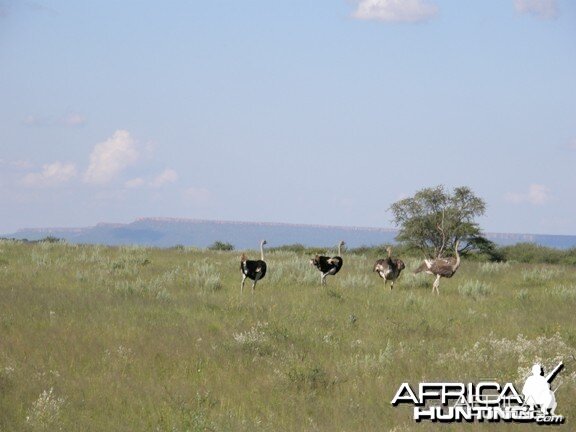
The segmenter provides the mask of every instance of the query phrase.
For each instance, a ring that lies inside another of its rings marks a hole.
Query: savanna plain
[[[431,294],[433,276],[412,273],[421,259],[401,256],[407,267],[391,291],[372,270],[375,259],[385,257],[370,249],[345,252],[343,269],[320,287],[320,273],[309,264],[311,250],[270,250],[265,254],[269,272],[252,293],[250,280],[240,294],[240,251],[215,251],[181,247],[166,249],[77,245],[49,241],[30,243],[0,240],[0,431],[423,431],[442,430],[483,431],[576,430],[576,266],[568,264],[498,262],[464,259],[454,278],[441,280],[440,295]],[[412,421],[412,406],[392,406],[390,402],[402,382],[477,382],[481,380],[513,382],[519,390],[536,361],[549,370],[562,360],[566,367],[555,380],[557,413],[567,417],[564,426],[499,423],[441,424]],[[247,251],[250,258],[257,259],[259,251]]]

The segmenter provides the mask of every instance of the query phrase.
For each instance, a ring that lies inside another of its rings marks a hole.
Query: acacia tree
[[[393,204],[390,209],[394,216],[393,222],[400,228],[399,233],[396,239],[410,247],[419,249],[429,256],[438,257],[443,256],[445,250],[453,250],[456,242],[460,241],[460,251],[465,253],[473,249],[477,249],[486,252],[494,249],[494,244],[482,236],[479,225],[474,219],[484,214],[486,206],[484,201],[475,195],[469,187],[459,187],[454,189],[452,194],[446,191],[443,186],[439,185],[434,188],[426,188],[419,191],[412,197],[403,199]]]

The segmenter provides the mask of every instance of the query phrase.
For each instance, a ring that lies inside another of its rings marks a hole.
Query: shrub
[[[245,332],[233,333],[234,340],[248,353],[262,355],[268,355],[272,353],[272,347],[269,343],[268,328],[268,322],[262,322],[258,321],[256,325],[251,327],[251,329]]]
[[[576,265],[576,248],[564,250],[540,246],[533,243],[519,243],[514,245],[501,248],[500,251],[506,260],[511,260],[519,262],[528,263],[566,264],[572,265]]]
[[[490,293],[491,289],[490,285],[477,280],[473,281],[467,281],[462,284],[458,286],[458,292],[462,295],[474,298],[475,299],[486,296]]]
[[[306,251],[306,247],[302,244],[296,243],[297,244],[284,245],[279,247],[271,248],[270,247],[270,251],[289,252],[302,253]]]
[[[557,277],[560,273],[559,269],[536,268],[531,270],[523,270],[522,275],[524,282],[529,283],[542,283],[550,280]]]
[[[217,291],[223,288],[220,275],[216,270],[215,266],[207,262],[200,262],[195,264],[192,274],[190,276],[190,281],[193,286],[199,288],[204,292]]]
[[[40,431],[57,430],[62,408],[65,403],[65,399],[54,395],[52,387],[49,391],[44,390],[33,404],[27,415],[26,420],[31,429]]]
[[[308,366],[299,366],[301,365],[292,367],[288,372],[287,376],[290,382],[300,391],[313,391],[322,390],[328,388],[330,384],[330,381],[327,373],[321,367],[317,366],[312,367]]]
[[[570,301],[576,300],[576,285],[558,285],[546,290],[547,295],[552,295]]]
[[[382,256],[383,257],[387,256],[387,249],[388,245],[384,244],[383,245],[373,246],[365,246],[365,245],[352,249],[348,252],[351,254],[360,255],[366,255],[374,257],[378,257]],[[396,246],[394,249],[396,256]]]
[[[58,243],[63,242],[65,241],[61,239],[53,236],[48,236],[40,240],[40,242],[49,243]]]
[[[221,251],[232,251],[236,248],[230,243],[218,241],[215,241],[213,244],[208,247],[208,250]]]
[[[480,266],[480,271],[484,273],[488,273],[490,274],[499,272],[503,270],[508,269],[510,268],[510,264],[506,262],[485,262],[487,263],[482,263]]]

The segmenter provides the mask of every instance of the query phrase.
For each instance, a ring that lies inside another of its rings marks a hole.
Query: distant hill
[[[73,243],[116,245],[142,245],[160,247],[168,247],[180,245],[204,248],[218,241],[231,243],[238,249],[257,249],[260,239],[267,239],[270,247],[299,243],[305,246],[333,246],[340,240],[345,240],[349,248],[394,243],[397,232],[395,229],[294,224],[282,223],[221,221],[166,218],[142,218],[130,223],[122,224],[100,223],[93,227],[77,228],[49,228],[21,229],[14,233],[2,236],[8,238],[36,240],[51,236]],[[500,245],[507,245],[523,242],[529,242],[549,247],[560,248],[576,247],[576,236],[558,235],[487,233],[489,239]]]

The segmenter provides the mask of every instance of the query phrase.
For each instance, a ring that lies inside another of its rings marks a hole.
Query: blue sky
[[[24,227],[85,226],[103,222],[126,222],[150,216],[391,227],[390,204],[421,189],[442,184],[449,188],[466,185],[487,202],[487,212],[480,222],[485,231],[576,234],[576,3],[566,0],[507,0],[480,2],[437,0],[245,0],[100,2],[0,0],[0,234]]]

